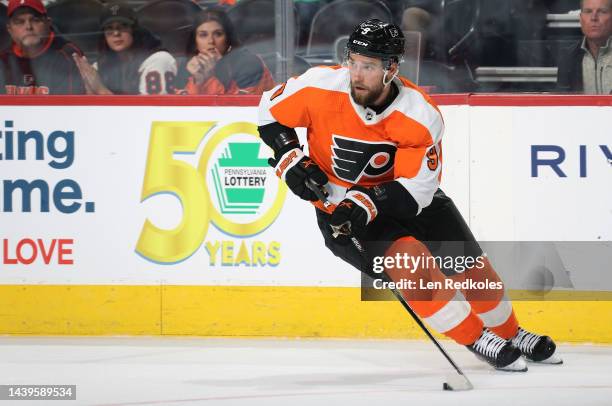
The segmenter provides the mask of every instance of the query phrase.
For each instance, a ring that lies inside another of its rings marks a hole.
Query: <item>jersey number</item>
[[[437,150],[435,146],[434,146],[427,152],[427,156],[428,160],[427,163],[428,167],[431,171],[435,171],[438,167],[439,161]]]
[[[146,74],[146,88],[147,94],[151,95],[160,94],[164,90],[162,82],[160,73],[156,71],[152,71]],[[164,74],[166,89],[168,94],[174,94],[174,82],[175,76],[172,72],[168,71]]]

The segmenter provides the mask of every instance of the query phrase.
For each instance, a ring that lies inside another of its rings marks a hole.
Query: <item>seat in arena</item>
[[[95,55],[97,52],[98,39],[100,34],[99,19],[103,9],[103,4],[97,0],[61,0],[51,4],[47,8],[48,16],[52,19],[52,23],[55,30],[68,40],[73,42],[88,56]]]

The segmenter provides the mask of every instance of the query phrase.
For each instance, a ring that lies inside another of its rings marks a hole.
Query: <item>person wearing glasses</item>
[[[157,95],[174,93],[174,82],[177,71],[177,64],[175,58],[168,52],[162,49],[160,40],[148,31],[139,26],[135,13],[131,8],[123,3],[110,3],[105,8],[100,20],[101,34],[97,64],[91,65],[85,56],[73,55],[78,66],[88,94],[128,94]]]
[[[8,20],[6,28],[12,40],[11,46],[0,54],[0,94],[17,95],[84,94],[85,90],[77,67],[72,59],[71,54],[81,55],[80,49],[51,30],[51,20],[47,15],[46,8],[40,0],[9,0],[7,11]]]

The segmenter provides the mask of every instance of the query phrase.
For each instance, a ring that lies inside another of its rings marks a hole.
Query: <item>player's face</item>
[[[226,33],[220,23],[216,21],[206,21],[196,28],[195,42],[196,40],[196,47],[199,53],[206,54],[214,54],[223,55],[227,52],[228,46],[228,41]]]
[[[580,21],[582,30],[587,39],[604,42],[612,35],[612,18],[611,16],[612,0],[584,0],[580,15]]]
[[[385,89],[382,82],[384,74],[382,62],[380,59],[365,56],[352,53],[350,53],[346,62],[350,73],[351,96],[356,103],[364,106],[369,105],[375,105],[381,99]]]
[[[130,49],[133,43],[133,31],[131,25],[120,22],[114,22],[107,25],[103,28],[106,42],[110,49],[115,52],[122,52]]]
[[[7,24],[7,30],[13,41],[23,49],[35,49],[42,46],[45,40],[49,35],[50,29],[50,20],[45,16],[34,13],[27,9],[18,10],[12,15]]]

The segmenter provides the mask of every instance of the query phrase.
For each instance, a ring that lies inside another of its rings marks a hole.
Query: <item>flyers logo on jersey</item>
[[[332,168],[334,173],[338,178],[351,183],[358,183],[363,177],[374,178],[380,177],[388,173],[394,166],[395,153],[397,149],[396,146],[390,143],[378,142],[367,142],[335,135],[334,134],[333,139],[332,151],[333,155],[332,159],[333,163]]]

